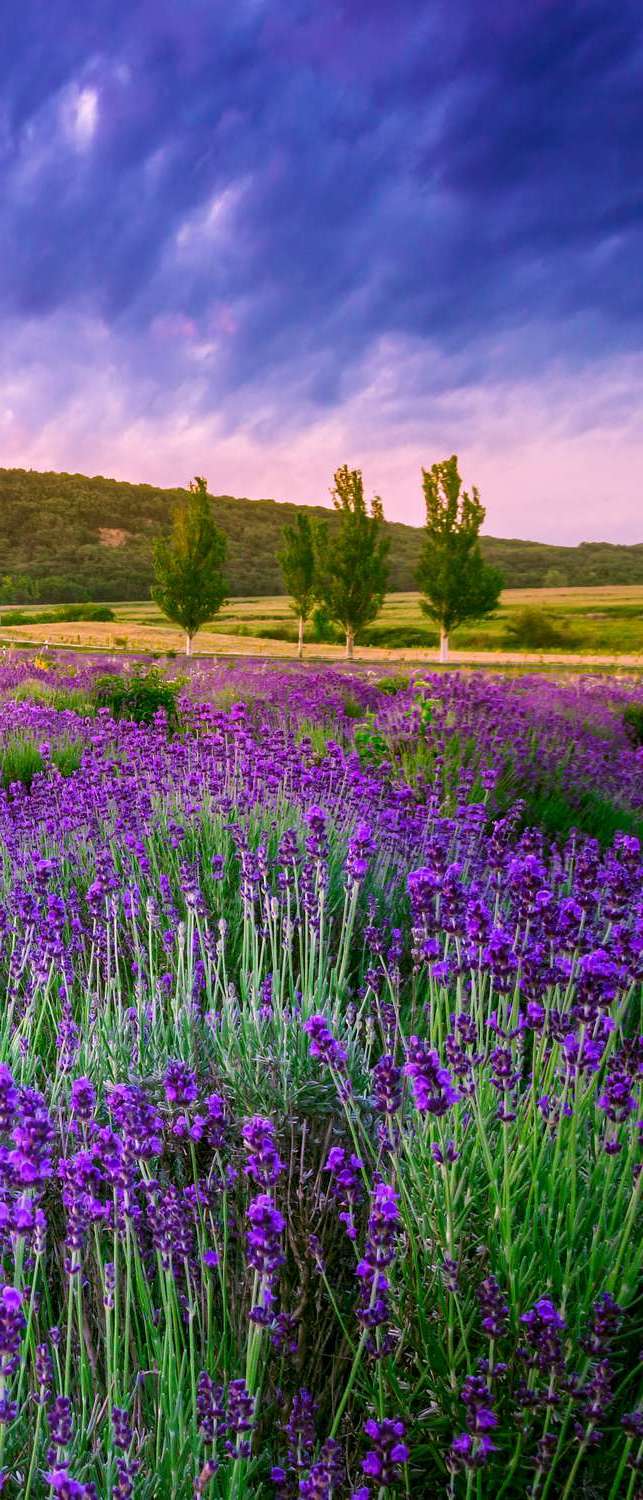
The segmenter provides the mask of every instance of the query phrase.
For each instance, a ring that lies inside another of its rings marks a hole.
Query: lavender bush
[[[0,1487],[9,1497],[267,1497],[510,1496],[635,1498],[643,1443],[639,1369],[641,1237],[637,1148],[643,913],[640,843],[623,829],[606,846],[576,830],[560,841],[525,823],[524,800],[507,801],[507,757],[526,781],[540,735],[540,775],[579,800],[606,748],[601,788],[628,817],[641,808],[641,758],[620,727],[629,688],[447,678],[388,694],[336,674],[276,672],[230,673],[241,692],[231,707],[216,706],[222,669],[197,670],[183,691],[181,727],[171,733],[162,713],[150,727],[15,698],[17,667],[0,669],[0,742],[19,735],[40,748],[42,769],[1,789],[0,1020]],[[65,775],[50,751],[61,738],[76,743],[78,764]],[[385,747],[371,757],[354,746],[360,721]],[[90,691],[95,668],[85,664],[73,681]]]

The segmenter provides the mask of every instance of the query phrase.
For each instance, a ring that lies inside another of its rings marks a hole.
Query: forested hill
[[[74,474],[0,468],[0,586],[2,602],[21,602],[30,596],[53,602],[78,598],[109,600],[147,597],[152,577],[152,541],[167,526],[172,507],[182,491]],[[482,537],[482,547],[486,558],[502,567],[507,587],[627,583],[643,583],[643,543],[628,547],[594,542],[567,549],[529,541]],[[216,518],[228,537],[228,578],[233,596],[271,595],[283,591],[277,557],[283,527],[298,508],[288,503],[220,496],[215,501]],[[419,529],[396,523],[387,523],[391,538],[390,590],[413,590],[422,534]],[[334,512],[313,506],[313,513],[334,522]]]

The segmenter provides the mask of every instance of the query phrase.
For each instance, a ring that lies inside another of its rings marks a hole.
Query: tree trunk
[[[298,634],[298,659],[301,661],[303,657],[304,626],[304,618],[300,615],[299,619]]]
[[[192,636],[188,633],[186,633],[186,640],[185,653],[189,658],[192,654]]]
[[[441,663],[446,663],[448,660],[448,648],[449,640],[448,633],[441,626],[440,631],[440,640],[439,659]]]
[[[348,629],[346,633],[346,660],[353,660],[354,640],[354,632],[352,629]]]

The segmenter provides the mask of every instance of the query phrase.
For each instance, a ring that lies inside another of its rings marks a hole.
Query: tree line
[[[301,511],[283,531],[279,560],[284,583],[298,621],[298,656],[303,656],[305,625],[317,605],[345,634],[346,658],[352,660],[356,635],[380,612],[388,586],[390,541],[385,531],[382,501],[377,495],[367,502],[361,471],[344,465],[336,470],[330,494],[340,522],[331,533],[327,524]],[[500,570],[483,561],[478,538],[486,514],[476,487],[464,491],[456,454],[422,472],[426,517],[417,579],[423,612],[439,626],[441,661],[447,661],[449,635],[459,624],[488,615],[496,607],[504,581]],[[214,619],[228,596],[225,574],[226,538],[214,519],[213,504],[205,477],[196,475],[174,512],[170,534],[157,540],[154,549],[155,580],[150,594],[167,618],[184,630],[188,656],[199,628]]]

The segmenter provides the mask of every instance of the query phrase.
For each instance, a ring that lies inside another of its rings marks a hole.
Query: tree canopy
[[[304,512],[298,512],[293,524],[284,528],[282,546],[278,558],[285,586],[292,599],[292,607],[299,620],[299,632],[298,653],[301,659],[303,652],[303,627],[312,610],[315,596],[315,555],[314,530],[311,518]]]
[[[465,620],[481,618],[496,607],[503,584],[501,571],[483,562],[478,538],[486,514],[477,489],[474,485],[470,492],[463,490],[456,454],[449,459],[436,463],[428,470],[422,469],[426,514],[425,532],[417,578],[423,595],[422,608],[440,627],[441,660],[447,658],[449,633]]]
[[[388,582],[388,558],[390,542],[385,530],[382,502],[376,495],[368,505],[365,500],[361,470],[351,470],[345,465],[336,470],[331,494],[335,510],[339,516],[339,524],[333,532],[323,522],[318,529],[316,539],[316,595],[332,619],[338,623],[346,633],[346,656],[352,658],[355,634],[362,627],[375,619],[382,605]]]
[[[190,655],[192,639],[201,627],[214,617],[225,601],[227,586],[222,570],[226,552],[226,539],[215,523],[206,478],[197,475],[190,483],[188,495],[175,508],[169,536],[160,538],[154,546],[155,582],[151,591],[152,597],[168,619],[182,627],[186,634],[186,653]]]

